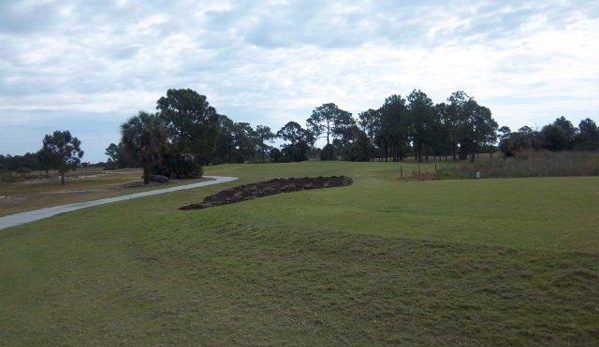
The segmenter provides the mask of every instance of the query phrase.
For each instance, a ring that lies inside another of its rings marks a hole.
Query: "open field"
[[[599,177],[434,181],[398,181],[398,163],[309,162],[305,163],[259,165],[228,165],[205,168],[206,174],[237,176],[242,181],[78,211],[0,232],[0,346],[66,345],[114,346],[281,345],[408,345],[587,346],[599,344]],[[205,196],[234,185],[279,177],[331,175],[350,175],[355,181],[353,186],[284,194],[198,211],[177,211],[179,207],[200,201]]]
[[[201,180],[173,181],[167,185],[160,185],[148,187],[132,188],[123,188],[124,184],[141,180],[142,171],[138,169],[104,170],[97,168],[82,168],[68,174],[66,185],[61,185],[58,175],[51,179],[38,179],[21,182],[0,182],[0,216],[47,207],[85,201],[136,193],[143,191],[181,184],[193,183]]]

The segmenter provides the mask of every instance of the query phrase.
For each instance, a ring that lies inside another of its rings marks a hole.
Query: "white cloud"
[[[449,5],[436,0],[409,5],[394,1],[356,1],[319,2],[270,1],[257,3],[246,1],[166,2],[122,0],[114,2],[63,1],[0,3],[0,103],[0,147],[2,151],[22,152],[23,148],[15,134],[30,126],[27,136],[42,136],[57,124],[78,123],[85,134],[81,139],[97,147],[86,149],[90,160],[104,159],[98,138],[118,138],[118,123],[141,109],[153,111],[156,100],[169,88],[192,88],[206,95],[216,108],[236,120],[279,127],[292,118],[302,124],[313,108],[325,102],[334,102],[354,113],[379,106],[391,94],[407,94],[414,88],[422,89],[436,102],[444,101],[452,91],[462,89],[490,108],[500,124],[516,128],[525,124],[542,125],[563,114],[576,122],[582,117],[597,117],[599,85],[599,5],[592,3],[463,1]],[[92,114],[96,114],[107,122],[95,128]],[[23,19],[33,20],[34,25],[23,26]]]

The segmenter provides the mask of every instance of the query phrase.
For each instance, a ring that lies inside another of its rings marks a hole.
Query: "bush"
[[[288,162],[300,162],[309,160],[308,156],[309,146],[306,142],[300,141],[294,145],[292,144],[288,144],[284,146],[281,152],[283,156],[283,161]]]
[[[166,177],[161,175],[151,175],[149,176],[149,180],[150,182],[161,183],[168,183],[169,181],[170,180]]]
[[[353,161],[369,161],[374,156],[376,152],[376,148],[372,145],[367,136],[362,131],[358,136],[357,140],[350,144],[347,148],[344,156],[346,160]]]
[[[281,162],[283,157],[282,153],[279,149],[275,148],[274,148],[269,152],[269,156],[271,161],[276,163]]]
[[[150,169],[151,174],[164,176],[170,179],[190,179],[202,177],[203,173],[202,167],[191,160],[182,156],[166,156],[160,164],[154,166]]]
[[[32,171],[28,168],[24,167],[19,167],[15,172],[19,174],[28,174]]]
[[[332,144],[328,144],[323,147],[321,152],[320,155],[320,160],[325,161],[332,160],[336,160],[335,149],[333,145]]]

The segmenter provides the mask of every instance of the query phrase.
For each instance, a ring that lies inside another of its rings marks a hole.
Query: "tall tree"
[[[357,126],[353,126],[351,133],[353,135],[346,137],[347,141],[344,145],[342,153],[344,158],[351,161],[368,161],[372,158],[375,153],[375,149],[374,146],[365,132]]]
[[[283,147],[283,151],[289,161],[303,161],[308,159],[307,155],[310,144],[313,142],[313,136],[311,132],[302,128],[301,125],[294,121],[290,121],[277,132],[277,137],[278,137],[290,143]]]
[[[579,130],[580,138],[585,141],[599,141],[599,128],[593,120],[589,118],[587,118],[580,121],[579,126]]]
[[[218,132],[219,117],[214,107],[210,106],[205,95],[201,95],[190,89],[169,89],[166,96],[160,98],[157,102],[157,108],[161,117],[170,131],[170,142],[177,148],[175,152],[182,154],[193,154],[197,163],[205,163],[208,159],[214,148]]]
[[[234,124],[234,131],[235,145],[238,155],[237,162],[243,162],[247,160],[251,160],[256,154],[258,150],[256,140],[256,135],[254,130],[249,123],[245,122],[240,122]]]
[[[116,163],[118,163],[120,155],[120,150],[119,145],[117,145],[113,143],[111,143],[105,150],[105,154],[108,158],[108,162],[111,163],[115,163],[115,165],[115,166],[119,166]]]
[[[272,147],[267,144],[272,142],[275,137],[275,135],[272,131],[270,127],[261,125],[258,125],[255,130],[257,142],[260,153],[262,157],[262,161],[265,161],[267,155]]]
[[[149,184],[150,172],[151,166],[158,163],[166,151],[167,143],[169,132],[161,118],[156,115],[141,111],[136,116],[132,117],[121,125],[122,142],[127,153],[137,160],[139,164],[143,167],[143,176],[144,184]]]
[[[435,104],[433,112],[434,114],[430,131],[427,132],[427,142],[430,148],[430,152],[434,155],[439,157],[444,156],[447,162],[447,156],[451,153],[450,138],[450,133],[447,124],[447,106],[445,103]]]
[[[425,147],[429,145],[429,140],[432,140],[431,132],[434,126],[434,119],[435,111],[432,100],[423,92],[419,90],[414,90],[407,98],[408,103],[409,121],[409,133],[414,146],[415,157],[417,161],[422,161],[425,150]]]
[[[44,136],[43,143],[41,152],[51,158],[49,161],[59,172],[61,176],[61,184],[65,184],[65,173],[76,169],[85,152],[80,149],[80,142],[77,137],[73,137],[69,131],[55,131],[53,134]]]
[[[384,105],[380,108],[380,131],[376,139],[377,143],[382,149],[383,155],[387,161],[390,156],[393,161],[400,161],[404,159],[407,150],[409,130],[408,128],[406,100],[399,95],[393,95],[385,99]]]
[[[492,114],[489,108],[478,105],[476,102],[469,114],[469,133],[473,134],[470,142],[471,148],[470,153],[472,163],[475,159],[480,147],[494,144],[497,139],[497,131],[498,125],[496,121],[492,118]]]
[[[341,109],[333,103],[328,103],[314,109],[311,116],[307,119],[307,127],[313,134],[314,138],[318,138],[320,135],[325,134],[327,143],[325,144],[330,144],[333,138],[337,138],[343,136],[344,132],[348,128],[355,124],[355,122],[352,117],[351,113]]]
[[[47,176],[49,174],[49,170],[53,168],[55,159],[52,152],[51,152],[49,148],[43,146],[37,153],[37,158],[41,166],[45,171]]]
[[[445,123],[449,133],[451,153],[453,160],[457,159],[458,144],[463,146],[464,139],[466,138],[467,127],[467,113],[466,108],[468,103],[472,98],[462,91],[456,91],[447,99],[448,103],[446,106]],[[465,151],[462,149],[460,159],[465,159],[464,155]]]
[[[558,118],[551,124],[544,126],[541,131],[541,136],[543,139],[544,147],[553,151],[558,151],[571,149],[576,131],[572,123],[562,116],[563,117]]]
[[[211,157],[211,162],[215,164],[226,163],[231,163],[233,158],[235,148],[234,127],[234,123],[231,119],[224,115],[219,115],[219,129],[216,142]]]
[[[459,144],[459,155],[460,159],[466,159],[469,155],[471,161],[475,161],[477,151],[480,146],[490,144],[496,141],[496,133],[498,125],[492,117],[491,111],[486,107],[480,105],[472,98],[462,91],[456,91],[448,99],[448,103],[446,111],[446,119],[449,132],[453,158],[456,159],[457,148]]]
[[[579,131],[575,138],[575,142],[578,149],[589,150],[594,150],[599,149],[599,128],[594,121],[589,118],[586,118],[579,123]]]
[[[359,113],[359,119],[358,123],[361,128],[365,133],[369,139],[371,143],[375,143],[374,142],[376,135],[379,130],[380,126],[380,110],[369,109],[363,112]]]
[[[117,143],[119,144],[112,143],[105,149],[105,154],[108,158],[107,163],[109,167],[116,168],[123,168],[131,166],[131,161],[125,150],[122,142]],[[137,165],[134,162],[133,165]]]

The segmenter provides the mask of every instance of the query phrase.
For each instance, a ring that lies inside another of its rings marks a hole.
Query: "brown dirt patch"
[[[213,195],[207,197],[200,203],[181,207],[180,210],[194,210],[234,203],[282,193],[286,193],[305,190],[319,189],[352,185],[353,181],[350,177],[342,176],[321,177],[313,177],[278,179],[237,186],[232,188],[221,191]]]

